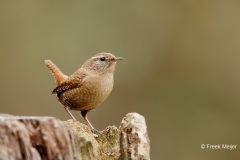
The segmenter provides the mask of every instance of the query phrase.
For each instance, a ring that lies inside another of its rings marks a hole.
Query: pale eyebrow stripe
[[[96,57],[92,57],[92,59],[104,57],[102,56],[94,56]]]
[[[109,59],[109,58],[102,55],[101,56],[97,56],[90,58],[92,59],[104,57],[107,59]]]

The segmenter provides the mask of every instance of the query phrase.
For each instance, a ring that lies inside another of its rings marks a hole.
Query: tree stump
[[[150,160],[150,149],[149,140],[146,127],[145,118],[137,113],[129,113],[123,119],[119,128],[112,126],[107,127],[105,130],[98,134],[93,134],[88,126],[72,119],[64,122],[52,117],[35,117],[13,116],[5,114],[0,114],[0,160]]]

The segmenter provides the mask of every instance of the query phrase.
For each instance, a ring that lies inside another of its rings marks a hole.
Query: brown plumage
[[[113,76],[115,68],[116,62],[123,59],[122,57],[116,57],[112,54],[108,53],[99,53],[94,56],[86,61],[80,68],[69,77],[65,75],[58,69],[56,65],[49,60],[44,60],[47,66],[54,77],[56,82],[57,86],[52,92],[52,94],[56,94],[59,100],[71,117],[75,120],[74,116],[73,116],[69,110],[74,110],[81,111],[81,114],[93,132],[93,127],[87,118],[87,113],[99,105],[108,97],[112,90],[114,81]]]

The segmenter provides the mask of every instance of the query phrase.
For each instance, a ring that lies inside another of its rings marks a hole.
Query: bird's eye
[[[105,57],[101,57],[100,59],[101,61],[105,61],[106,60]]]

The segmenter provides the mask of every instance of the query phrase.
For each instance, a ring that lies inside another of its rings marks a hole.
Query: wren
[[[52,94],[56,94],[60,102],[71,117],[72,119],[76,120],[69,110],[81,111],[82,116],[92,131],[93,133],[94,129],[87,117],[87,113],[98,106],[108,97],[112,90],[114,82],[114,74],[116,63],[124,58],[120,57],[115,57],[112,53],[104,53],[97,54],[89,59],[75,72],[70,76],[65,75],[60,71],[56,65],[49,60],[45,60],[45,63],[50,71],[54,77],[57,86],[52,92]]]

